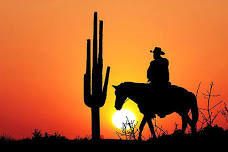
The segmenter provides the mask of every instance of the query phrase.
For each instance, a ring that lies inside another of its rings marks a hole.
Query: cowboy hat
[[[155,53],[162,55],[164,55],[166,53],[160,50],[162,49],[159,47],[155,47],[153,51],[151,49],[150,52],[155,54],[157,54]]]

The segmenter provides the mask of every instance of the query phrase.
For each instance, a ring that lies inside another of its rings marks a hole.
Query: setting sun
[[[115,112],[112,117],[112,123],[119,129],[121,129],[123,127],[123,123],[125,123],[129,121],[129,122],[133,122],[133,126],[136,122],[136,118],[134,114],[134,113],[129,110],[125,109],[121,109],[121,110]],[[127,124],[127,129],[129,129],[129,127]]]

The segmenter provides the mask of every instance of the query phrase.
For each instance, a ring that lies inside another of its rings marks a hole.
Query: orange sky
[[[200,0],[196,1],[188,0],[133,0],[118,0],[114,1],[106,0],[25,0],[0,0],[0,123],[0,134],[6,134],[15,138],[30,137],[33,129],[38,128],[44,131],[53,132],[57,131],[70,138],[78,136],[84,137],[90,135],[90,109],[83,104],[83,76],[85,72],[86,50],[86,38],[92,38],[93,11],[98,11],[98,17],[104,20],[104,70],[107,65],[111,66],[110,78],[107,99],[105,105],[101,109],[101,134],[106,138],[117,138],[111,119],[114,109],[115,91],[111,86],[125,81],[146,82],[146,71],[152,58],[149,49],[159,46],[165,51],[170,63],[170,79],[173,84],[180,85],[191,91],[195,92],[200,81],[202,81],[201,92],[205,92],[212,80],[215,84],[214,92],[221,95],[216,101],[222,100],[228,104],[228,74],[227,70],[228,62],[228,15],[228,0]],[[175,121],[181,126],[179,117],[174,114],[162,120],[158,120],[160,125],[166,130],[173,130]],[[138,110],[136,105],[129,100],[124,107],[133,111],[140,121],[142,117]],[[216,123],[227,129],[228,125],[220,115]],[[205,103],[200,92],[199,106],[205,108]],[[148,130],[143,133],[148,135]]]

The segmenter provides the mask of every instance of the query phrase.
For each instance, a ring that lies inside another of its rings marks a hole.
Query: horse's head
[[[116,100],[115,101],[115,108],[118,110],[120,110],[122,107],[124,103],[127,98],[127,96],[124,92],[123,88],[120,86],[122,85],[116,86],[113,85],[113,86],[115,89]]]

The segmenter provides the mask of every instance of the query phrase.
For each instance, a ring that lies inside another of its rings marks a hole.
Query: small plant
[[[41,131],[39,129],[35,128],[32,134],[33,134],[33,135],[32,139],[35,140],[40,140],[42,137]]]
[[[137,128],[136,130],[137,122],[134,121],[136,120],[129,120],[129,119],[126,115],[126,122],[123,122],[122,126],[121,131],[116,131],[116,133],[121,140],[122,138],[120,137],[125,137],[126,140],[136,140],[136,135],[137,135],[139,131]]]
[[[52,142],[63,141],[67,141],[66,137],[61,135],[60,133],[56,132],[54,134],[50,134],[46,132],[45,131],[44,135],[42,135],[41,130],[40,130],[36,128],[37,129],[34,129],[33,133],[32,140],[39,143],[40,142]]]
[[[211,105],[211,98],[214,97],[218,97],[221,95],[212,94],[212,91],[214,84],[212,81],[210,84],[209,92],[207,89],[206,92],[207,93],[202,93],[205,99],[207,99],[207,107],[205,108],[199,108],[199,112],[200,112],[203,118],[203,120],[199,122],[201,122],[201,128],[205,125],[203,124],[207,124],[207,126],[212,126],[219,113],[223,112],[220,110],[218,110],[214,115],[213,111],[217,106],[223,102],[222,100],[218,102],[212,106]],[[199,86],[198,88],[197,92],[198,94]],[[201,111],[205,111],[207,113],[205,113]]]
[[[224,109],[222,110],[221,111],[222,116],[225,117],[226,122],[228,122],[228,109],[225,103],[224,104]]]
[[[168,133],[168,131],[167,130],[163,130],[162,126],[158,126],[155,118],[154,120],[154,130],[157,137],[161,137],[161,136],[169,134]],[[175,124],[176,126],[175,127],[177,128],[177,124]]]
[[[13,141],[14,139],[10,137],[10,136],[5,133],[2,133],[0,137],[0,142],[4,142]]]

